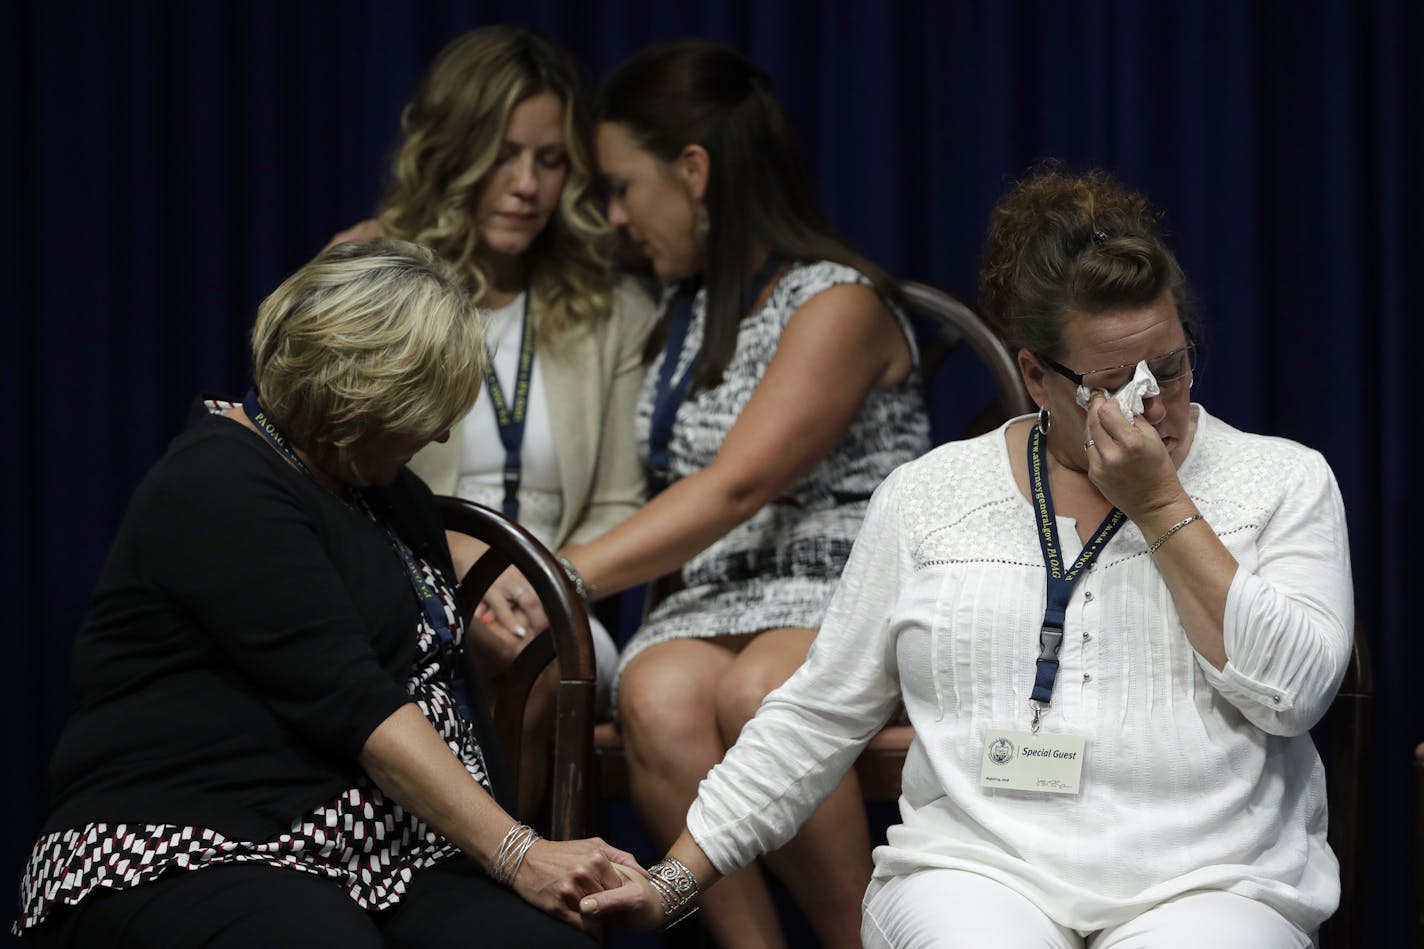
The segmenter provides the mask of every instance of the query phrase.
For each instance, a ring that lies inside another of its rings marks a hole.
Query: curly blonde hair
[[[353,459],[352,449],[367,438],[384,433],[401,433],[428,440],[449,429],[473,404],[480,388],[485,358],[482,316],[453,269],[426,247],[403,241],[380,239],[363,245],[343,244],[326,251],[288,278],[260,304],[252,335],[253,375],[262,406],[293,443],[311,455],[322,469],[354,485],[368,482]]]
[[[608,315],[612,300],[611,277],[612,231],[597,206],[587,120],[576,67],[568,53],[543,36],[522,27],[496,26],[474,30],[453,40],[437,56],[402,114],[403,141],[393,162],[393,181],[378,216],[384,234],[428,245],[456,268],[477,303],[489,289],[489,277],[480,260],[480,240],[473,213],[482,181],[495,165],[511,113],[521,102],[547,91],[562,102],[569,168],[556,212],[529,250],[532,294],[541,338],[550,338]]]
[[[1038,164],[1000,199],[992,212],[979,278],[979,306],[1011,346],[1052,357],[1062,354],[1062,318],[1071,311],[1097,313],[1150,304],[1169,291],[1188,339],[1200,340],[1189,288],[1176,257],[1164,240],[1159,213],[1144,196],[1130,190],[1105,170],[1091,170],[1078,175],[1067,172],[1054,160]]]

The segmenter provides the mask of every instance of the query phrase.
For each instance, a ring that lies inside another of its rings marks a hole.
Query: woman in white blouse
[[[1305,947],[1339,901],[1338,865],[1326,842],[1325,774],[1307,731],[1326,710],[1350,656],[1353,603],[1343,507],[1332,473],[1320,454],[1292,442],[1240,432],[1189,401],[1196,335],[1183,276],[1146,201],[1100,171],[1074,177],[1048,165],[1011,190],[993,214],[981,277],[981,305],[1016,349],[1024,381],[1041,411],[978,439],[946,445],[894,472],[876,493],[842,582],[805,665],[771,697],[700,790],[683,835],[650,876],[583,900],[583,912],[646,927],[688,912],[698,890],[787,840],[902,701],[917,734],[904,767],[901,823],[890,828],[863,904],[862,936],[867,946],[1197,947]]]
[[[409,465],[439,494],[452,494],[507,511],[552,550],[578,545],[610,529],[638,509],[645,495],[644,476],[633,436],[634,407],[643,375],[643,348],[656,316],[651,298],[630,279],[614,282],[611,269],[612,231],[596,205],[585,103],[572,57],[549,39],[524,27],[496,26],[473,30],[449,43],[435,59],[402,115],[403,138],[378,218],[337,235],[333,243],[382,233],[429,245],[455,266],[486,315],[491,367],[476,403],[445,444],[431,443]],[[532,622],[518,605],[519,577],[515,571],[497,581],[469,635],[485,669],[504,670],[525,644]],[[616,665],[616,646],[602,626],[592,619],[603,706]],[[452,548],[457,571],[466,569],[476,551]]]

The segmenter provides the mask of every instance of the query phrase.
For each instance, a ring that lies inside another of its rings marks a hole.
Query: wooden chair
[[[1414,787],[1414,845],[1413,849],[1414,879],[1413,909],[1415,941],[1416,949],[1424,949],[1424,754],[1419,753],[1424,747],[1422,743],[1416,750],[1412,768]]]
[[[468,622],[492,582],[511,564],[522,572],[550,618],[550,628],[530,641],[503,677],[495,697],[494,720],[515,788],[519,784],[521,739],[527,698],[536,680],[552,661],[558,666],[552,785],[553,802],[550,835],[554,839],[576,839],[589,836],[589,793],[595,697],[595,659],[585,606],[553,555],[526,530],[494,510],[454,497],[437,498],[447,530],[465,534],[487,544],[489,548],[468,571],[457,590],[458,607]]]
[[[936,334],[921,346],[921,372],[928,385],[934,380],[947,360],[962,346],[968,346],[981,365],[989,371],[995,390],[994,398],[981,406],[960,433],[960,437],[968,438],[987,432],[1008,418],[1033,412],[1035,408],[1023,385],[1014,355],[989,326],[970,306],[947,292],[923,283],[908,281],[901,283],[901,290],[910,309],[930,319],[936,328]]]
[[[1354,649],[1342,683],[1329,713],[1330,743],[1327,772],[1327,795],[1329,810],[1328,840],[1340,863],[1341,895],[1339,908],[1322,929],[1322,949],[1353,949],[1364,944],[1366,915],[1361,887],[1365,865],[1367,798],[1366,779],[1370,769],[1372,709],[1374,691],[1371,660],[1367,637],[1357,620],[1354,633]]]

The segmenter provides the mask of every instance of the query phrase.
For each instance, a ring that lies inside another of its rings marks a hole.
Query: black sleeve
[[[151,584],[191,617],[191,627],[278,718],[314,745],[354,758],[377,725],[411,699],[378,654],[381,632],[391,624],[391,615],[371,615],[373,601],[388,606],[387,614],[412,613],[413,599],[392,558],[377,545],[362,557],[363,531],[380,531],[367,519],[342,510],[338,503],[243,428],[192,443],[178,452],[141,489],[139,547]],[[373,584],[358,574],[364,566],[376,580],[391,577],[403,602],[367,598],[365,616],[352,595],[368,595]],[[405,633],[413,641],[414,618]]]

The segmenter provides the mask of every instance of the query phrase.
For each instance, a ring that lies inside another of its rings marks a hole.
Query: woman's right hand
[[[366,219],[353,226],[334,235],[323,248],[323,251],[342,243],[358,243],[363,244],[385,235],[377,219]]]
[[[613,847],[598,837],[575,841],[538,840],[530,848],[515,876],[512,886],[516,893],[528,902],[555,917],[585,930],[591,929],[593,921],[580,911],[581,903],[589,895],[622,888],[631,876],[646,880],[646,875],[632,855]]]
[[[623,880],[619,886],[585,896],[578,907],[586,919],[636,930],[652,930],[666,926],[668,922],[661,896],[642,869],[634,870],[619,865],[614,867]]]
[[[491,585],[480,604],[477,616],[483,623],[500,626],[522,639],[542,632],[548,625],[547,616],[528,582],[519,570],[512,566],[504,571]]]
[[[517,656],[529,644],[529,639],[518,635],[500,622],[481,604],[478,615],[467,624],[465,644],[474,654],[483,675],[496,677],[506,672]],[[484,615],[491,618],[487,621],[483,620]]]

